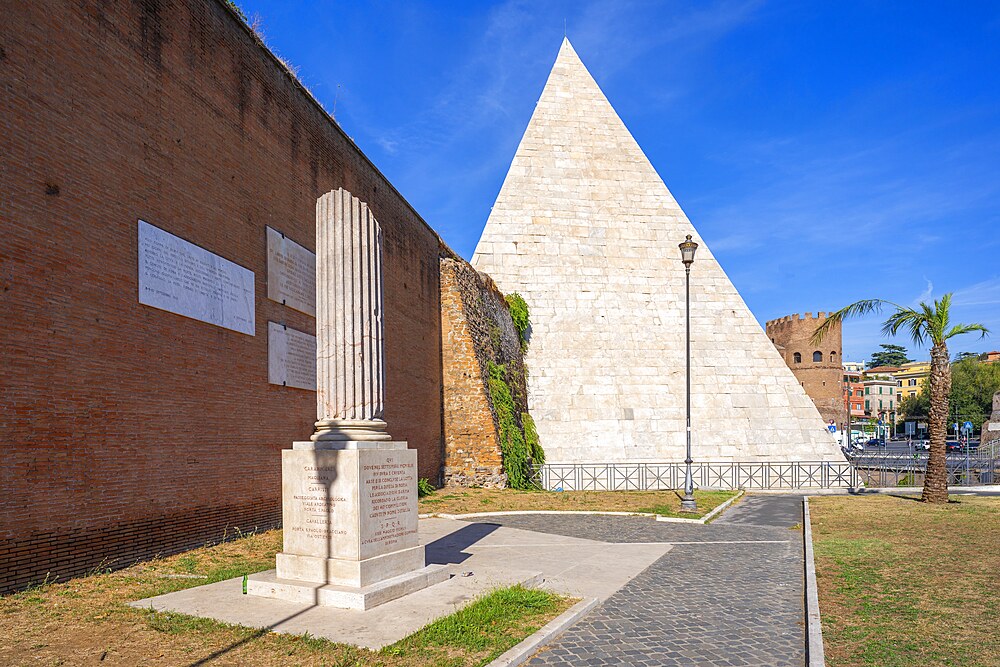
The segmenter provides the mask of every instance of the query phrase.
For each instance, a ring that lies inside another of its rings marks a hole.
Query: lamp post
[[[696,512],[697,508],[693,493],[692,459],[691,444],[692,431],[691,426],[691,346],[690,323],[690,271],[698,244],[692,241],[692,237],[689,233],[684,242],[679,244],[682,262],[685,267],[686,340],[686,449],[684,494],[681,501],[681,512]]]

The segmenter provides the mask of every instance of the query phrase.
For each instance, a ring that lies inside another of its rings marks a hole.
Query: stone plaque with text
[[[138,286],[140,303],[250,335],[255,335],[254,273],[224,258],[139,219],[138,224]]]
[[[316,311],[316,255],[304,247],[286,237],[280,232],[270,227],[266,227],[267,242],[268,286],[268,298],[315,317]]]
[[[316,337],[274,322],[268,322],[268,383],[316,391]]]

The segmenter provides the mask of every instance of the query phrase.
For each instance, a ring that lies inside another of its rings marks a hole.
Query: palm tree
[[[947,503],[946,436],[949,394],[951,386],[951,369],[946,341],[955,336],[978,331],[983,338],[990,332],[981,324],[951,324],[949,313],[953,294],[947,293],[930,305],[921,301],[916,308],[909,308],[882,299],[861,300],[829,315],[824,323],[814,331],[813,341],[818,344],[833,326],[848,318],[882,312],[883,306],[895,309],[882,326],[883,336],[894,336],[901,330],[908,333],[916,346],[931,343],[930,405],[930,448],[922,497],[922,501],[930,503]]]

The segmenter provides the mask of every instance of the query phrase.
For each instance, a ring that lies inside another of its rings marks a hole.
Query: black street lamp
[[[685,282],[686,314],[686,457],[685,461],[686,467],[685,475],[684,494],[681,501],[681,512],[698,512],[693,494],[692,458],[691,445],[691,352],[690,317],[690,271],[698,244],[692,241],[692,237],[689,233],[684,242],[680,243],[679,247],[686,274]]]

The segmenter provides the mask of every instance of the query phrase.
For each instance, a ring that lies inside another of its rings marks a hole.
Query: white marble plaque
[[[140,303],[250,335],[255,335],[254,273],[249,270],[139,219],[138,224],[138,286]]]
[[[270,227],[266,227],[268,267],[268,298],[315,317],[316,311],[316,255]]]
[[[316,337],[284,326],[274,322],[268,322],[268,367],[269,383],[315,391],[316,387]]]

